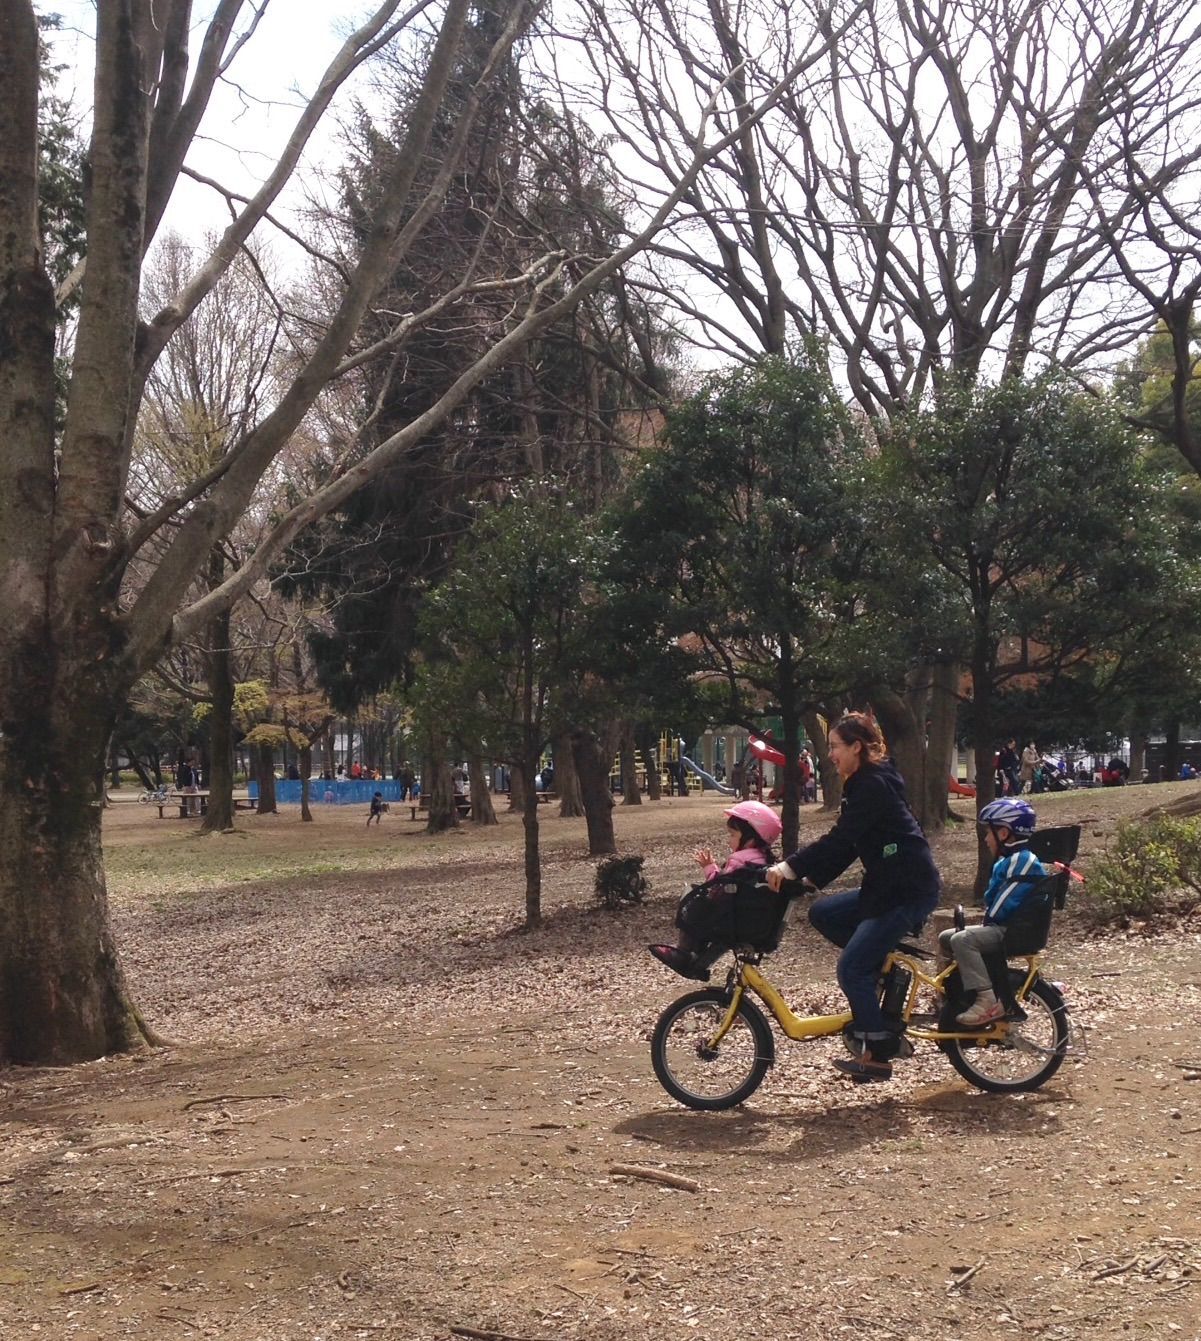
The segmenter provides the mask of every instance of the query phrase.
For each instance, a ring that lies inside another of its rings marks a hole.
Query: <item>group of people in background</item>
[[[339,781],[382,781],[386,776],[383,769],[365,766],[357,759],[349,764],[338,764],[333,773],[326,771],[322,773],[322,779],[328,782]],[[419,793],[416,775],[411,767],[405,765],[393,767],[392,779],[401,783],[400,800],[407,800],[416,797]]]
[[[1067,790],[1076,784],[1064,757],[1055,758],[1041,751],[1032,739],[1018,752],[1016,738],[1010,737],[995,756],[997,796],[1015,796],[1025,793],[1038,794],[1043,792]]]
[[[1104,787],[1123,786],[1130,782],[1130,764],[1118,754],[1094,766],[1081,760],[1074,772],[1063,758],[1056,759],[1040,752],[1032,740],[1018,753],[1015,737],[1010,738],[995,755],[997,796],[1007,796],[1063,790],[1071,786],[1090,787],[1099,784]],[[1181,781],[1195,780],[1198,775],[1196,767],[1187,760],[1181,765],[1178,776]],[[1149,777],[1145,768],[1140,779],[1145,782],[1163,779],[1163,771],[1156,777]]]

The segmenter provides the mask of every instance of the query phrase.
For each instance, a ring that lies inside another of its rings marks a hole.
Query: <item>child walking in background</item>
[[[719,870],[711,849],[703,846],[695,850],[694,858],[702,868],[706,881],[769,865],[776,860],[771,846],[782,831],[781,819],[769,806],[757,801],[743,801],[726,810],[729,856]],[[650,953],[661,962],[683,976],[707,981],[709,974],[704,952],[712,937],[713,928],[719,919],[721,901],[736,897],[718,887],[705,892],[701,899],[686,895],[677,914],[679,933],[676,945],[658,944],[649,946]]]
[[[1005,938],[1005,926],[1036,885],[1050,874],[1027,845],[1038,823],[1033,808],[1023,800],[999,798],[982,808],[977,823],[985,830],[984,839],[995,863],[984,897],[985,915],[982,925],[940,932],[939,945],[944,958],[956,960],[965,989],[976,993],[973,1004],[957,1017],[957,1023],[967,1028],[979,1028],[1001,1018],[1006,1011],[995,995],[983,956],[1001,949]]]
[[[369,827],[373,818],[378,826],[383,812],[385,808],[382,793],[378,790],[374,792],[370,805],[370,809],[367,824]]]

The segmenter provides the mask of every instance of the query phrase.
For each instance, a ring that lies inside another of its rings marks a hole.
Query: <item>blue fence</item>
[[[339,780],[329,781],[315,778],[310,781],[310,804],[368,805],[376,791],[381,791],[384,801],[399,802],[401,798],[401,784],[399,780]],[[277,802],[281,804],[301,804],[302,783],[298,780],[277,780],[275,786]],[[258,798],[258,785],[255,780],[248,783],[248,794],[253,800]]]

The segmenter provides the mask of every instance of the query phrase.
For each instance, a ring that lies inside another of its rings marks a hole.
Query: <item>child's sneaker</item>
[[[956,1024],[971,1029],[980,1028],[1003,1017],[1006,1011],[992,991],[979,992],[974,1003],[957,1017]]]
[[[700,965],[692,953],[672,945],[651,945],[647,948],[656,959],[682,976],[701,981],[709,981],[710,975],[708,969]]]

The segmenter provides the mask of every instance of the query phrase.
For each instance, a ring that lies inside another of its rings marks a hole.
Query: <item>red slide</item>
[[[750,737],[749,742],[749,747],[756,756],[768,762],[782,766],[785,762],[785,755],[773,745],[761,739]]]

